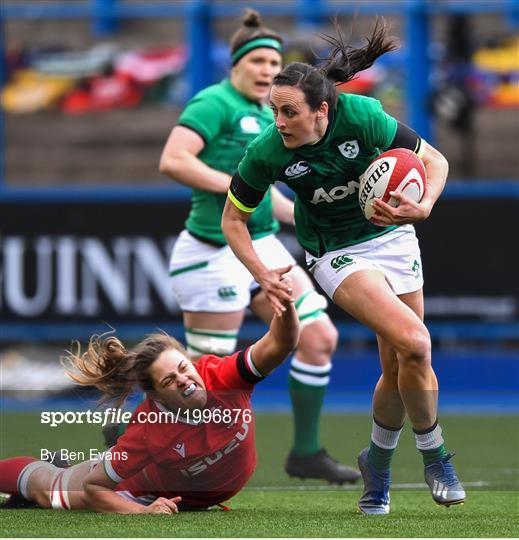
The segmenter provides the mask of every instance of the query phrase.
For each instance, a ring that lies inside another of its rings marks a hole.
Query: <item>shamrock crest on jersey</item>
[[[359,153],[359,142],[355,139],[346,141],[340,145],[338,145],[338,149],[345,158],[352,159],[356,157]]]

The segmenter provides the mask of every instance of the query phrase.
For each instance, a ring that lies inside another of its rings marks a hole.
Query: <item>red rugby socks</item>
[[[20,456],[4,460],[0,460],[0,492],[7,493],[12,495],[16,494],[20,494],[18,481],[23,470],[32,463],[39,460],[33,457],[25,456]]]

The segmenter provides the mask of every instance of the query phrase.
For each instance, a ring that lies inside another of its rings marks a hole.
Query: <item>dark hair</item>
[[[149,372],[149,368],[162,352],[171,349],[178,350],[188,356],[183,346],[175,339],[166,334],[159,333],[149,335],[132,350],[128,352],[122,342],[114,336],[105,337],[101,336],[94,336],[90,339],[86,352],[80,355],[80,343],[75,342],[76,352],[68,351],[66,356],[62,357],[61,362],[67,374],[72,380],[81,385],[94,386],[103,392],[102,403],[114,398],[116,406],[120,406],[131,392],[135,385],[139,384],[144,391],[151,391],[154,387]]]
[[[271,38],[276,40],[281,44],[284,42],[280,34],[262,25],[261,17],[259,13],[253,9],[247,8],[242,18],[241,25],[239,29],[234,33],[230,40],[231,54],[235,53],[238,49],[250,41],[260,38]]]
[[[295,86],[302,90],[312,111],[317,110],[323,101],[327,101],[331,108],[335,108],[337,101],[337,95],[336,84],[348,82],[354,78],[359,72],[372,66],[378,57],[399,47],[399,42],[397,38],[388,36],[389,27],[383,18],[377,18],[372,33],[367,39],[367,44],[363,47],[358,48],[345,44],[337,20],[334,22],[337,38],[323,33],[322,38],[332,46],[330,54],[324,61],[324,65],[317,67],[301,62],[294,62],[289,64],[274,78],[273,85],[278,86]]]

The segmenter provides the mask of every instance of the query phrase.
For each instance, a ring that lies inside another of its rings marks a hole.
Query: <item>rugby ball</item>
[[[423,196],[426,184],[426,174],[424,166],[420,158],[410,150],[402,148],[385,151],[373,161],[359,179],[359,204],[366,218],[370,221],[375,212],[372,203],[373,199],[378,198],[394,207],[398,207],[398,201],[389,195],[390,192],[402,193],[414,201],[419,202]]]

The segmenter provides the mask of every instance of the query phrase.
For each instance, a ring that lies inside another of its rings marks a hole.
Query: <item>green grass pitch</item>
[[[231,512],[182,513],[174,516],[137,516],[103,515],[87,512],[59,512],[37,509],[0,511],[1,536],[95,537],[367,537],[519,537],[519,418],[515,416],[445,416],[441,419],[449,450],[458,452],[454,462],[467,490],[467,501],[465,505],[446,508],[435,506],[423,481],[423,467],[409,428],[404,431],[393,464],[392,510],[390,516],[363,516],[354,512],[362,486],[332,487],[320,481],[303,481],[288,478],[282,469],[290,444],[291,430],[289,416],[282,414],[261,414],[257,416],[258,470],[246,489],[230,502]],[[0,418],[0,457],[37,453],[41,447],[57,448],[66,447],[80,448],[103,447],[97,426],[66,426],[52,429],[40,425],[38,415],[23,413],[5,413]],[[331,454],[350,464],[355,462],[356,454],[369,440],[370,416],[329,414],[324,417],[322,438]]]

